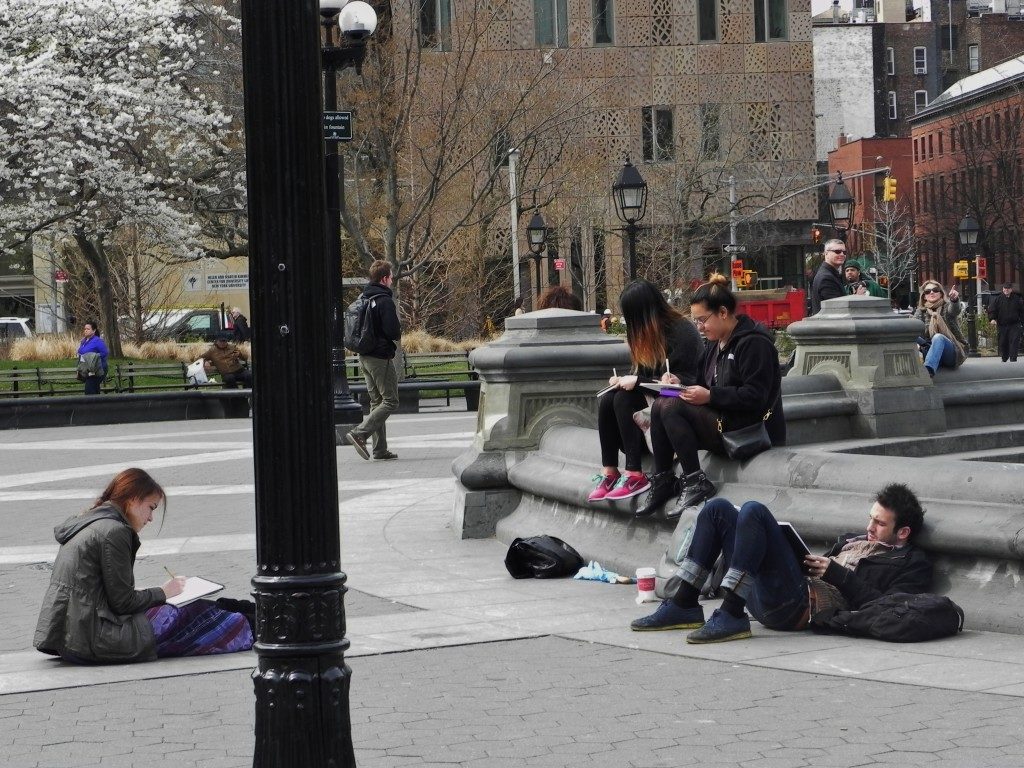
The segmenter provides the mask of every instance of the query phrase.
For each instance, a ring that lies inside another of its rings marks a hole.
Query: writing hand
[[[629,375],[627,376],[619,377],[618,382],[620,388],[626,391],[632,391],[636,386],[639,378],[635,375]]]
[[[816,577],[821,578],[827,569],[830,562],[830,558],[813,555],[807,555],[804,559],[804,565],[810,575]]]
[[[664,373],[661,378],[660,383],[665,384],[680,385],[680,380],[676,375],[669,373]]]
[[[610,377],[609,378],[608,382],[609,386],[615,386],[619,383],[620,379],[620,377],[614,375]]]
[[[186,581],[186,577],[178,576],[167,581],[161,588],[165,594],[165,598],[170,598],[178,595],[182,593],[185,587]]]

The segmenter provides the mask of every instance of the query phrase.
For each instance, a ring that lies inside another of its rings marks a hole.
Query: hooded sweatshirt
[[[55,538],[61,546],[54,563],[50,584],[42,604],[34,639],[34,647],[45,653],[70,657],[77,660],[100,662],[127,662],[156,659],[156,645],[152,627],[143,611],[166,601],[161,588],[135,590],[133,569],[136,553],[141,543],[118,507],[108,502],[64,522],[54,528]]]

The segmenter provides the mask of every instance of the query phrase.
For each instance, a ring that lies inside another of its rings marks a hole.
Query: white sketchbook
[[[216,593],[224,589],[224,585],[220,584],[198,577],[188,577],[183,592],[176,596],[167,599],[165,603],[179,607],[186,605],[199,599]]]

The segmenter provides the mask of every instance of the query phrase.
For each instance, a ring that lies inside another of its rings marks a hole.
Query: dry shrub
[[[16,340],[10,345],[9,359],[13,361],[45,361],[72,360],[76,358],[80,339],[70,334],[44,334]],[[189,363],[200,357],[211,344],[203,342],[181,344],[171,341],[150,342],[141,343],[125,342],[122,347],[125,358],[133,360],[174,361]],[[251,353],[250,344],[245,343],[238,345],[248,357]]]
[[[445,338],[434,336],[422,330],[414,330],[402,334],[402,347],[405,353],[426,353],[470,351],[486,343],[486,339],[474,339],[458,342],[454,342]]]
[[[51,361],[64,360],[76,357],[79,340],[70,334],[45,334],[16,340],[12,345],[9,359],[13,361]]]

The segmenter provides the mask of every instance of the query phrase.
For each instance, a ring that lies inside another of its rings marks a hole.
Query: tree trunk
[[[96,278],[100,316],[99,320],[101,332],[112,358],[123,357],[114,299],[111,283],[110,266],[103,248],[102,239],[94,241],[79,229],[74,235],[77,246]]]

